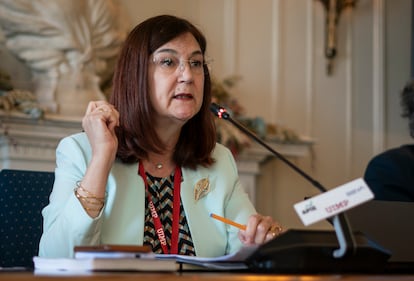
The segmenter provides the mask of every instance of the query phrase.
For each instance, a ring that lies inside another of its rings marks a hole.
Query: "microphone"
[[[330,221],[333,224],[335,231],[296,230],[290,229],[268,242],[260,246],[248,259],[249,268],[255,271],[274,272],[301,272],[305,273],[314,272],[376,272],[384,268],[387,260],[390,256],[389,252],[374,243],[367,238],[360,232],[353,233],[345,213],[341,213],[334,216]],[[233,119],[225,108],[215,103],[211,103],[210,109],[214,115],[221,119],[227,120],[244,133],[269,151],[275,156],[286,164],[308,181],[322,193],[328,191],[324,186],[267,144],[251,131],[239,122]]]
[[[276,151],[262,140],[258,136],[252,132],[247,128],[240,123],[231,118],[230,114],[228,113],[226,109],[222,107],[215,103],[211,103],[210,109],[213,113],[215,115],[221,119],[224,119],[229,121],[244,133],[260,144],[277,157],[297,172],[307,180],[314,186],[322,192],[328,191],[325,187],[324,187],[317,181],[311,177],[298,167],[287,159],[281,154]]]

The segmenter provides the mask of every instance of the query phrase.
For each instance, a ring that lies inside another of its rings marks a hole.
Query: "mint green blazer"
[[[143,179],[138,175],[138,164],[124,164],[116,159],[110,172],[107,183],[107,199],[101,214],[96,218],[91,218],[84,210],[73,192],[77,181],[82,179],[91,158],[91,147],[84,132],[63,138],[56,149],[56,159],[55,180],[49,203],[42,211],[43,219],[43,232],[39,246],[39,256],[48,257],[73,257],[73,249],[75,245],[126,244],[143,245],[145,203],[145,188]],[[182,169],[181,199],[187,218],[197,256],[204,257],[214,257],[232,253],[238,250],[242,245],[237,235],[238,229],[211,218],[209,213],[214,213],[243,224],[247,222],[249,216],[256,213],[255,209],[239,181],[237,167],[232,154],[227,148],[217,143],[212,155],[216,162],[211,168],[200,167],[196,170]],[[210,190],[205,196],[195,201],[194,190],[197,182],[207,178],[210,183]]]

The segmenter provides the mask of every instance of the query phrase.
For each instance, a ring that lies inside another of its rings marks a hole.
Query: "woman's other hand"
[[[263,216],[259,214],[251,215],[246,225],[246,230],[241,230],[239,233],[239,238],[243,244],[248,245],[262,244],[274,238],[282,233],[283,229],[281,225],[275,221],[269,216]]]

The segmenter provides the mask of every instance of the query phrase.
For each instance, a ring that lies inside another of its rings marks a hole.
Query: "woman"
[[[154,252],[215,257],[235,252],[243,245],[264,243],[280,233],[281,227],[269,217],[258,215],[239,183],[236,164],[229,150],[216,142],[215,130],[213,117],[209,110],[211,99],[211,83],[205,59],[206,41],[201,32],[188,21],[173,16],[163,15],[148,19],[131,31],[121,51],[113,82],[113,93],[109,104],[100,100],[89,104],[82,123],[85,132],[64,138],[57,148],[57,167],[55,173],[56,178],[49,205],[43,210],[44,230],[40,243],[39,255],[51,257],[69,257],[73,255],[73,247],[77,245],[118,244],[150,245]],[[211,212],[246,225],[246,229],[240,231],[210,217]]]

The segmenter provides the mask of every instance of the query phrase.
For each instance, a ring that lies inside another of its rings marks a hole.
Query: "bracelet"
[[[107,192],[105,192],[105,196],[103,197],[98,197],[94,194],[90,192],[87,190],[82,186],[80,181],[77,181],[76,183],[75,194],[78,198],[89,199],[95,200],[101,202],[101,203],[105,203],[106,195],[107,197]],[[86,194],[87,196],[80,195],[78,192],[78,190],[80,190]]]
[[[93,208],[85,207],[83,208],[87,211],[101,211],[101,210],[103,206],[99,208]]]
[[[105,203],[100,200],[93,201],[95,200],[92,199],[91,201],[90,197],[81,196],[77,191],[77,189],[75,189],[75,196],[80,200],[81,200],[86,203],[96,205],[102,205]]]
[[[82,203],[83,208],[87,211],[101,211],[101,210],[104,205],[107,194],[105,191],[105,197],[98,197],[94,194],[85,189],[81,184],[79,180],[76,183],[76,187],[74,190],[75,195],[78,199],[79,200],[88,204],[94,205],[97,206],[99,205],[99,207],[95,208],[88,207],[83,204]],[[79,194],[78,190],[80,190],[87,195],[86,196]]]

